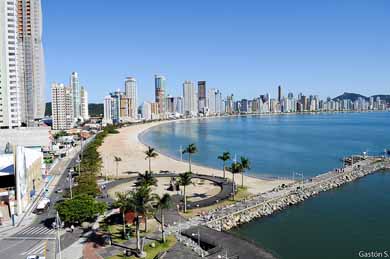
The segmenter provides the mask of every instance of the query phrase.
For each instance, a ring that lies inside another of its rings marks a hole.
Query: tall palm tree
[[[193,172],[191,170],[191,155],[196,153],[197,152],[197,148],[195,144],[190,144],[189,146],[185,148],[182,152],[183,154],[188,153],[189,159],[189,172]]]
[[[128,197],[129,203],[128,201],[129,207],[136,215],[136,233],[137,247],[137,251],[142,254],[140,243],[140,217],[143,216],[145,220],[145,228],[147,231],[147,220],[146,215],[153,211],[153,203],[155,199],[151,192],[150,187],[142,186],[138,188],[129,192]]]
[[[162,242],[165,243],[166,241],[164,226],[164,213],[163,213],[165,209],[169,209],[171,206],[171,196],[167,193],[161,197],[157,195],[156,197],[157,203],[157,207],[160,211],[161,215],[161,222],[162,238]]]
[[[116,164],[116,175],[117,179],[119,175],[118,169],[119,163],[120,162],[122,161],[121,157],[117,156],[114,156],[114,161]]]
[[[223,178],[226,178],[225,172],[226,166],[226,161],[230,160],[231,159],[230,154],[229,152],[223,152],[223,154],[217,157],[218,159],[223,161]]]
[[[186,214],[187,210],[187,203],[186,190],[186,186],[193,184],[192,179],[192,173],[190,172],[187,172],[179,174],[179,178],[178,181],[181,186],[183,186],[184,202],[184,211]]]
[[[118,207],[120,210],[122,216],[123,226],[123,239],[126,235],[126,227],[125,214],[126,212],[129,208],[129,204],[128,193],[118,193],[120,192],[116,193],[116,200],[114,204],[114,207]]]
[[[237,162],[234,162],[230,165],[232,166],[228,168],[228,172],[229,170],[232,174],[232,178],[233,192],[233,201],[235,197],[235,174],[239,174],[242,170],[242,166],[241,163]]]
[[[155,150],[155,149],[149,146],[148,147],[148,151],[147,149],[144,153],[146,154],[145,160],[148,159],[149,161],[149,172],[151,172],[151,160],[152,158],[156,158],[158,155],[157,151],[156,153]]]
[[[240,162],[242,167],[241,176],[241,187],[244,187],[244,175],[245,171],[250,169],[250,162],[248,158],[244,157],[240,157]]]
[[[151,172],[147,171],[145,171],[145,174],[143,174],[139,173],[136,184],[136,186],[157,186],[157,180],[155,176]]]

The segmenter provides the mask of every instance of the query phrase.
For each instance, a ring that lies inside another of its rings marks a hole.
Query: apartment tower
[[[65,86],[62,84],[53,83],[51,88],[52,100],[52,114],[53,124],[52,128],[55,130],[64,130],[72,128],[74,123],[73,112],[73,105],[72,92],[70,87]]]
[[[134,118],[132,119],[137,119],[137,82],[135,78],[133,77],[127,77],[125,81],[125,93],[126,97],[130,98],[130,112],[129,117]]]
[[[204,113],[207,105],[206,94],[206,81],[198,81],[198,106],[199,112]]]
[[[34,120],[44,118],[45,108],[45,77],[44,56],[42,42],[42,25],[41,0],[17,0],[17,45],[18,51],[17,55],[19,86],[20,93],[21,119],[26,126],[35,126]],[[1,2],[10,2],[9,0]]]
[[[18,51],[17,44],[17,0],[11,0],[3,1],[0,1],[0,128],[11,128],[20,126],[21,122],[21,98],[20,84],[18,83],[19,75],[18,77],[17,58]]]
[[[159,75],[155,75],[155,102],[158,103],[158,108],[159,114],[163,114],[165,111],[165,96],[166,84],[166,80],[164,76]]]

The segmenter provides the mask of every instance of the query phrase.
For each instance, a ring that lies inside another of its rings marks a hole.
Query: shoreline
[[[250,116],[260,116],[258,117],[278,116],[323,115],[341,113],[354,113],[358,114],[367,112],[369,113],[376,112],[383,113],[388,111],[334,111],[332,112],[315,112],[275,113],[253,114],[240,114],[192,118],[172,119],[133,124],[119,129],[120,134],[112,134],[107,136],[103,144],[98,150],[102,157],[103,164],[101,172],[102,176],[115,176],[116,166],[118,166],[119,176],[124,176],[132,173],[143,172],[148,169],[144,153],[147,148],[147,144],[143,142],[142,137],[148,130],[166,123],[181,123],[191,120],[222,119],[231,117],[234,118]],[[247,185],[249,193],[256,194],[266,192],[282,184],[289,184],[295,182],[290,179],[276,176],[274,177],[259,173],[255,174],[252,172],[248,174],[244,174],[244,185]],[[156,148],[156,152],[160,155],[152,161],[152,170],[157,172],[166,170],[177,173],[188,171],[188,162],[185,160],[181,161],[175,157],[164,152]],[[209,175],[223,176],[223,173],[221,169],[194,163],[192,163],[194,173]],[[115,156],[122,157],[122,161],[116,165],[113,161]],[[231,173],[227,172],[227,178],[231,179]],[[237,177],[237,184],[241,182],[240,176]]]
[[[101,172],[103,176],[116,176],[116,166],[118,166],[118,175],[121,177],[127,176],[132,173],[148,171],[148,163],[145,159],[144,151],[148,148],[140,139],[140,136],[153,127],[168,123],[197,119],[199,118],[188,118],[190,119],[168,120],[132,125],[118,129],[119,134],[111,134],[106,137],[102,145],[98,150],[102,158],[103,165]],[[293,182],[292,180],[270,179],[265,179],[244,174],[244,184],[251,194],[257,194],[269,191],[283,184],[289,184]],[[188,171],[188,162],[178,160],[156,149],[158,157],[152,160],[152,170],[158,173],[161,169],[177,173]],[[223,170],[192,163],[193,172],[199,174],[223,176]],[[114,161],[114,156],[122,157],[122,161],[117,164]],[[241,180],[239,175],[236,179],[237,184],[240,184]],[[231,179],[231,173],[226,173],[227,178]],[[221,118],[222,116],[216,116],[215,118]],[[206,117],[205,120],[211,117]]]

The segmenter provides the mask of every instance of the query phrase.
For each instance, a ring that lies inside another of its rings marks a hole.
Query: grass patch
[[[176,243],[177,241],[175,237],[173,236],[169,236],[168,235],[166,243],[162,243],[154,241],[155,247],[151,247],[151,243],[148,243],[144,248],[144,250],[147,254],[146,259],[153,259],[156,255],[160,253],[168,250],[173,247]],[[118,255],[106,258],[107,259],[121,259],[125,258],[130,259],[137,259],[137,257],[133,256],[129,257],[125,257],[122,253]]]
[[[127,239],[123,239],[123,225],[121,224],[111,224],[111,225],[101,222],[101,230],[108,233],[111,233],[112,241],[115,243],[121,244],[127,241]]]
[[[191,218],[195,216],[200,215],[202,211],[208,211],[214,209],[218,207],[221,207],[233,204],[237,202],[238,201],[248,198],[253,195],[248,191],[247,187],[243,186],[245,187],[239,187],[235,196],[235,201],[231,198],[225,200],[213,205],[207,207],[192,209],[187,210],[187,213],[180,212],[181,215],[186,218]]]

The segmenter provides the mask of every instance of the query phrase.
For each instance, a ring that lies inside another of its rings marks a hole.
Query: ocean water
[[[267,217],[250,222],[232,230],[234,234],[256,242],[280,258],[291,259],[348,259],[359,258],[359,252],[368,252],[375,251],[384,253],[386,250],[390,259],[390,172],[377,173],[358,180],[353,183],[345,185],[338,189],[323,193],[302,203]],[[383,256],[378,258],[387,258]]]
[[[364,152],[373,153],[382,152],[386,148],[390,149],[390,112],[384,113],[340,113],[296,115],[234,117],[203,120],[193,120],[169,123],[154,127],[140,136],[141,141],[174,158],[180,159],[180,146],[184,147],[191,143],[195,143],[198,148],[198,153],[193,156],[193,162],[216,168],[221,168],[223,163],[216,158],[224,151],[229,151],[233,158],[243,156],[248,157],[251,163],[251,169],[248,173],[260,176],[271,176],[292,177],[293,172],[303,173],[305,177],[313,176],[342,165],[341,158],[352,153],[357,154]],[[185,155],[182,159],[188,159]]]
[[[252,165],[251,173],[261,176],[274,176],[291,177],[292,172],[301,172],[308,177],[341,166],[341,157],[354,153],[368,152],[372,154],[382,152],[385,148],[390,149],[390,112],[385,113],[342,113],[306,115],[260,116],[234,117],[169,123],[152,128],[140,137],[142,141],[173,157],[180,159],[179,147],[195,143],[200,151],[193,158],[196,163],[217,168],[221,168],[221,162],[215,158],[224,151],[230,151],[232,155],[249,157]],[[390,255],[390,172],[374,174],[332,191],[327,192],[266,218],[255,220],[231,231],[235,234],[258,243],[281,258],[292,259],[310,258],[317,259],[338,258],[342,259],[357,258],[370,252],[382,253],[382,258],[386,258],[386,251]]]

